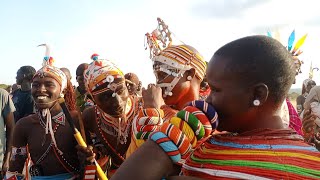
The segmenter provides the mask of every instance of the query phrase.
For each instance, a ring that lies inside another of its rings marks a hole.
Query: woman
[[[217,50],[211,60],[207,72],[208,82],[212,91],[207,99],[208,105],[202,109],[203,112],[214,107],[219,115],[218,131],[232,132],[226,134],[214,135],[198,146],[184,162],[179,161],[179,154],[183,156],[181,146],[176,143],[176,137],[172,135],[172,131],[167,131],[167,128],[160,128],[160,132],[156,132],[150,136],[150,140],[145,143],[128,159],[120,167],[112,179],[160,179],[164,177],[171,179],[177,178],[172,176],[174,162],[182,163],[182,175],[191,177],[182,177],[182,179],[193,179],[197,178],[214,179],[316,179],[320,177],[319,152],[313,147],[303,142],[303,138],[290,129],[284,129],[282,120],[280,116],[282,104],[289,90],[295,75],[292,57],[278,41],[264,36],[249,36],[229,43]],[[190,131],[182,130],[183,134],[188,138]],[[206,113],[207,118],[210,114]],[[179,150],[174,152],[175,148]]]
[[[16,124],[13,136],[12,152],[9,171],[6,175],[7,180],[16,176],[17,179],[22,176],[22,172],[28,153],[30,153],[31,160],[33,165],[30,168],[30,174],[33,179],[69,179],[78,176],[80,167],[75,147],[77,143],[75,140],[69,124],[66,121],[66,117],[58,102],[58,99],[68,95],[72,94],[72,86],[67,86],[67,79],[65,74],[60,69],[53,66],[52,63],[53,58],[46,55],[44,62],[43,67],[37,71],[33,78],[31,92],[35,102],[37,113],[23,118]],[[76,111],[70,111],[73,120],[78,124],[78,117]],[[66,97],[66,102],[69,107],[74,107],[74,105]]]

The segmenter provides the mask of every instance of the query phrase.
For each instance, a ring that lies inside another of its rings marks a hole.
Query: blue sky
[[[1,62],[0,83],[11,84],[15,82],[16,72],[20,66],[31,65],[37,69],[40,68],[45,51],[43,47],[35,47],[45,42],[51,46],[51,54],[56,60],[56,65],[60,67],[68,67],[74,76],[76,67],[81,63],[90,61],[91,54],[98,53],[101,57],[113,60],[126,72],[136,72],[145,85],[155,80],[152,73],[151,62],[148,58],[149,52],[144,50],[144,34],[156,28],[157,24],[156,18],[161,17],[178,38],[187,44],[194,46],[209,61],[215,50],[229,41],[248,35],[259,34],[266,34],[267,29],[280,31],[283,43],[295,28],[298,36],[309,33],[307,40],[303,48],[304,52],[301,57],[305,59],[303,71],[294,87],[300,87],[303,80],[308,77],[308,71],[311,60],[315,66],[320,66],[318,58],[320,43],[320,16],[316,0],[311,0],[307,3],[297,0],[267,0],[263,1],[251,0],[164,0],[160,1],[150,0],[58,0],[31,0],[25,1],[12,0],[8,1],[0,0],[0,56]],[[315,79],[320,85],[320,72],[316,72]]]

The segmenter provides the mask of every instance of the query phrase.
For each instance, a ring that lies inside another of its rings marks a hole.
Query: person
[[[166,48],[162,49],[155,43],[161,39],[152,39],[162,30],[159,27],[166,27],[162,20],[158,19],[159,24],[158,29],[154,30],[152,35],[147,34],[148,44],[150,49],[151,59],[153,63],[153,70],[156,77],[156,84],[149,84],[148,88],[142,91],[143,101],[143,107],[148,109],[149,114],[157,114],[154,118],[159,118],[159,114],[163,111],[164,115],[161,119],[161,121],[145,121],[146,117],[137,117],[133,123],[133,131],[136,135],[140,129],[145,125],[149,128],[142,128],[148,131],[152,128],[154,130],[158,128],[157,126],[169,120],[190,101],[199,99],[200,84],[205,76],[206,67],[207,67],[203,57],[194,47],[187,45],[173,45],[169,43]],[[135,138],[137,137],[132,135],[131,144],[128,151],[127,156],[134,152],[137,148],[143,144],[144,140]],[[161,91],[155,88],[155,86],[160,87]],[[159,99],[159,102],[155,102],[155,99]],[[149,124],[153,122],[156,124]]]
[[[177,131],[173,134],[174,124],[171,129],[161,127],[159,131],[149,135],[150,139],[146,142],[133,154],[126,160],[113,176],[111,180],[126,179],[195,179],[199,178],[208,179],[315,179],[320,178],[319,153],[315,147],[303,142],[303,138],[293,130],[285,128],[280,116],[281,106],[295,78],[294,67],[292,57],[281,43],[265,36],[248,36],[231,42],[223,46],[215,52],[209,64],[207,72],[208,82],[212,91],[207,100],[208,105],[202,106],[202,110],[209,119],[210,115],[209,111],[215,109],[219,116],[218,132],[230,132],[214,135],[206,139],[187,155],[186,161],[179,161],[182,156],[182,146],[178,146],[176,134],[180,132],[189,137],[188,131]],[[173,176],[173,162],[182,163],[181,178]],[[190,105],[198,104],[195,102]]]
[[[6,179],[15,178],[19,178],[23,177],[22,172],[28,153],[30,154],[32,165],[29,170],[32,179],[68,179],[79,176],[80,172],[80,165],[77,154],[76,147],[77,143],[73,135],[70,124],[66,120],[66,116],[58,101],[61,98],[68,95],[70,90],[71,86],[67,86],[67,77],[60,69],[53,66],[53,58],[46,54],[43,64],[43,67],[37,71],[33,78],[31,92],[35,102],[37,113],[23,118],[17,123],[14,131],[13,138],[12,152],[9,170],[6,174]],[[70,111],[71,117],[75,122],[75,126],[79,128],[78,121],[78,115],[76,111]],[[66,104],[71,106],[67,97],[66,99]]]
[[[124,76],[126,80],[127,89],[128,89],[130,95],[134,95],[138,97],[141,97],[142,96],[141,92],[142,88],[142,83],[139,79],[137,75],[133,73],[128,73],[124,75]]]
[[[200,85],[200,90],[199,95],[201,100],[205,100],[209,95],[211,91],[211,90],[207,81],[207,78],[206,75]],[[208,64],[207,61],[206,64]]]
[[[69,69],[64,67],[60,68],[60,70],[64,72],[68,80],[71,82],[72,77]]]
[[[87,63],[83,63],[79,65],[76,70],[76,79],[78,83],[78,87],[75,89],[76,103],[77,107],[79,108],[82,113],[86,107],[94,105],[91,99],[88,96],[85,85],[84,80],[84,71],[88,68],[88,64]]]
[[[125,78],[123,73],[115,64],[108,60],[99,59],[97,54],[93,54],[91,58],[93,61],[84,73],[85,84],[88,92],[94,100],[95,105],[90,107],[86,108],[82,114],[82,118],[84,122],[84,128],[86,131],[87,143],[95,147],[94,151],[97,155],[96,157],[102,168],[106,171],[108,176],[110,177],[118,167],[122,164],[126,157],[126,153],[130,142],[132,130],[131,130],[133,119],[137,116],[139,109],[137,96],[130,96],[125,82]],[[89,146],[88,148],[78,147],[79,153],[92,155]]]
[[[315,144],[315,145],[320,152],[320,108],[319,104],[320,100],[320,86],[314,86],[310,91],[307,97],[306,98],[304,105],[305,110],[302,122],[303,126],[302,128],[304,136],[306,142]]]
[[[306,98],[308,95],[312,87],[316,86],[315,80],[314,82],[313,80],[309,78],[303,81],[302,94],[298,96],[296,100],[297,104],[297,111],[299,115],[299,117],[302,113],[304,109],[304,106],[303,106],[305,102]]]
[[[65,92],[68,94],[64,94],[64,97],[69,99],[66,101],[71,102],[67,104],[67,106],[68,110],[72,111],[77,110],[76,105],[76,100],[75,95],[76,95],[74,91],[74,90],[71,80],[72,77],[70,72],[69,69],[65,68],[60,68],[61,71],[66,75],[67,79],[67,86],[69,90],[69,91]]]
[[[32,66],[21,66],[17,72],[16,81],[17,85],[21,85],[21,89],[17,90],[16,94],[16,98],[13,98],[13,100],[16,110],[14,113],[15,121],[16,122],[23,117],[27,116],[31,114],[35,113],[34,105],[34,101],[31,94],[31,86],[32,78],[34,75],[36,71],[35,70]]]
[[[16,84],[13,84],[11,89],[10,96],[14,102],[15,101],[16,101],[17,96],[16,98],[17,91],[20,89],[20,86]]]
[[[15,110],[14,104],[13,103],[9,96],[9,93],[5,90],[0,88],[0,140],[0,147],[1,151],[0,156],[1,178],[4,176],[9,167],[9,162],[11,150],[12,136],[13,131],[15,123],[14,122],[14,117],[13,113]]]

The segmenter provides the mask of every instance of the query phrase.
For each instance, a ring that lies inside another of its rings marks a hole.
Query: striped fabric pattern
[[[276,130],[265,129],[263,130],[258,130],[243,134],[235,135],[229,134],[213,136],[195,150],[186,161],[182,171],[184,175],[193,176],[209,179],[302,179],[320,179],[320,152],[314,147],[303,142],[303,138],[295,133],[292,129]]]

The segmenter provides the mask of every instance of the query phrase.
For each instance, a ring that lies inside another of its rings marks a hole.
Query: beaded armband
[[[26,157],[27,155],[27,150],[26,146],[22,147],[18,147],[20,148],[14,147],[12,147],[11,154],[11,159],[9,160],[13,161],[15,160],[17,156],[19,156]]]
[[[161,132],[155,132],[150,135],[150,139],[157,143],[166,153],[175,164],[181,160],[181,155],[176,145],[172,142],[170,138],[163,133]]]
[[[94,165],[87,165],[86,167],[85,165],[85,170],[83,180],[95,180],[96,176],[96,166]]]
[[[5,175],[4,180],[12,180],[10,179],[15,180],[24,180],[25,178],[26,177],[22,174],[15,172],[13,172],[7,171]]]

